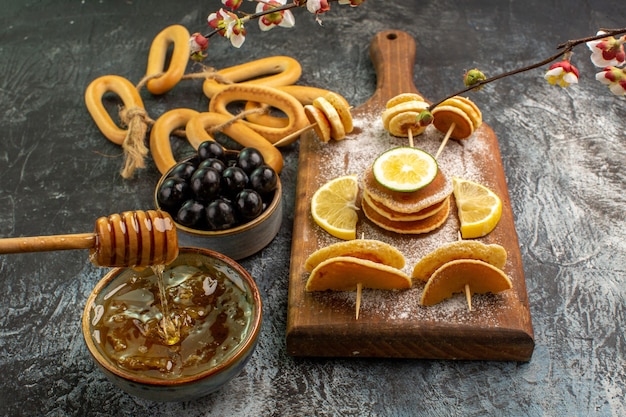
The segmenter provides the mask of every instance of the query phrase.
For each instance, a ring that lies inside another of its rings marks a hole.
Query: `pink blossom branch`
[[[241,12],[244,15],[242,19],[249,20],[253,20],[268,14],[289,10],[293,8],[306,6],[306,1],[302,1],[296,2],[296,1],[280,6],[276,6],[267,10],[262,11],[257,13],[249,14]],[[216,29],[211,32],[205,35],[204,35],[207,39],[213,36],[218,33],[222,29]],[[339,0],[329,0],[329,2],[335,2]],[[266,2],[262,1],[263,3],[267,4]]]
[[[428,110],[431,110],[449,98],[463,94],[472,90],[476,90],[484,85],[503,78],[544,66],[558,59],[564,55],[572,51],[578,45],[612,36],[616,36],[626,33],[626,28],[622,28],[618,29],[600,29],[604,34],[592,36],[573,40],[569,40],[558,45],[557,48],[559,52],[543,60],[533,64],[496,75],[477,82],[430,105]]]

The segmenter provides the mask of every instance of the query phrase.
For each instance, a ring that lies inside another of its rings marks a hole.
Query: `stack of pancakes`
[[[366,217],[375,224],[386,230],[403,234],[416,234],[427,233],[436,229],[445,223],[450,213],[450,197],[453,191],[452,182],[439,169],[436,176],[430,184],[414,192],[402,192],[390,190],[382,185],[374,178],[371,165],[364,173],[362,179],[362,197],[361,208]]]

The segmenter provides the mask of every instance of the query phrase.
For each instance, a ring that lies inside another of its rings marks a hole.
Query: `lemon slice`
[[[438,166],[436,160],[428,153],[420,149],[412,147],[398,147],[387,151],[380,155],[374,162],[372,169],[375,178],[379,183],[385,187],[395,191],[406,192],[412,192],[420,189],[431,183],[437,174],[438,170]]]
[[[486,235],[494,229],[500,220],[502,212],[502,206],[501,199],[492,191],[488,188],[480,184],[467,180],[455,177],[453,180],[453,193],[455,198],[461,225],[461,235],[464,239],[481,237]]]
[[[336,178],[324,184],[314,193],[311,203],[311,211],[313,219],[319,226],[332,235],[343,240],[350,240],[356,238],[356,224],[358,219],[356,203],[358,191],[358,181],[356,175],[349,175]]]

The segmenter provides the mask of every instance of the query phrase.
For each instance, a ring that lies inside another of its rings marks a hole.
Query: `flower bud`
[[[204,36],[197,32],[190,36],[189,41],[190,53],[191,53],[190,57],[193,61],[200,62],[204,60],[208,56],[202,52],[208,48],[208,39]]]
[[[433,123],[434,119],[434,117],[432,113],[428,110],[422,110],[417,117],[416,122],[420,127],[424,127],[429,125]]]
[[[484,80],[486,80],[486,77],[483,72],[475,68],[470,70],[465,73],[464,78],[464,85],[468,87],[471,87]],[[477,90],[478,90],[483,87],[479,86],[478,85]]]

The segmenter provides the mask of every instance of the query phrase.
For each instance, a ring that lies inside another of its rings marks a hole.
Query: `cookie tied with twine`
[[[149,151],[145,143],[148,126],[151,121],[145,109],[137,106],[127,108],[121,108],[119,113],[121,122],[127,129],[127,133],[122,145],[125,157],[124,165],[121,172],[121,176],[126,179],[131,177],[134,173],[135,169],[145,167],[145,159]]]

